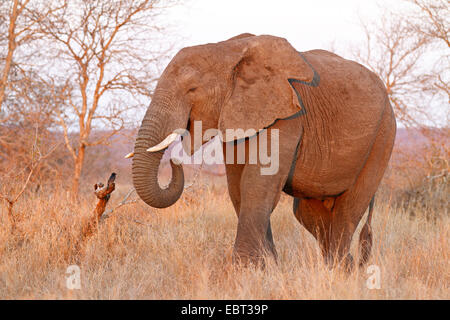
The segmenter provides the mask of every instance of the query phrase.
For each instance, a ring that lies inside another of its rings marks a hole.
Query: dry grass
[[[421,214],[411,217],[402,209],[390,210],[388,202],[377,201],[374,217],[374,250],[369,264],[377,264],[381,270],[381,290],[369,290],[366,286],[366,270],[357,270],[348,276],[340,270],[329,270],[323,263],[315,240],[297,221],[292,213],[292,198],[283,197],[272,217],[274,235],[279,255],[278,265],[269,261],[266,270],[238,269],[231,264],[231,253],[235,235],[237,220],[222,180],[219,186],[210,185],[200,189],[194,187],[187,190],[180,201],[172,207],[164,210],[151,209],[140,202],[120,208],[100,226],[98,233],[85,242],[81,242],[81,221],[91,213],[94,206],[94,195],[88,195],[76,206],[71,206],[64,195],[29,196],[18,203],[14,213],[20,218],[17,229],[11,234],[3,207],[0,219],[0,299],[38,298],[80,299],[449,299],[450,270],[449,265],[449,214],[441,215],[439,220],[431,221]],[[81,267],[81,290],[66,289],[66,267],[75,263]],[[109,207],[120,201],[128,188],[120,185],[113,195]],[[353,245],[353,254],[357,251]]]

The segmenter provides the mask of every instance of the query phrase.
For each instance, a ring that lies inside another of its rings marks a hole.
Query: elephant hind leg
[[[318,242],[326,262],[328,262],[329,254],[329,245],[331,230],[331,224],[332,214],[330,210],[324,205],[323,201],[312,199],[302,199],[294,198],[294,213],[298,221],[315,237]]]
[[[326,263],[331,267],[339,260],[343,260],[349,270],[352,268],[353,258],[348,252],[354,230],[353,227],[358,223],[344,223],[338,218],[334,219],[332,209],[329,205],[329,201],[324,201],[313,199],[302,199],[294,198],[294,213],[297,219],[317,240],[321,249]],[[368,218],[360,234],[360,249],[362,259],[360,265],[362,265],[369,259],[372,243],[372,233],[370,225],[373,208],[373,200],[371,203]],[[340,235],[339,239],[335,235]]]
[[[371,219],[374,206],[374,198],[373,196],[369,206],[369,211],[367,219],[362,229],[359,237],[359,241],[360,259],[359,266],[362,267],[365,265],[370,257],[373,240],[371,224]]]
[[[372,243],[372,231],[370,225],[373,209],[373,197],[381,181],[390,157],[395,137],[395,123],[386,111],[380,124],[380,128],[374,141],[370,153],[353,186],[335,198],[328,221],[325,214],[326,205],[317,200],[309,199],[302,205],[303,200],[301,200],[296,214],[300,214],[298,218],[313,235],[318,222],[325,223],[325,240],[320,241],[325,244],[325,252],[328,262],[343,264],[349,272],[353,267],[353,258],[350,252],[350,246],[354,232],[369,206],[369,215],[360,235],[361,265],[367,262],[370,254]]]
[[[353,186],[341,195],[337,197],[333,209],[330,242],[330,252],[340,264],[342,261],[349,270],[353,267],[353,259],[349,252],[351,240],[358,224],[369,206],[369,212],[368,219],[362,230],[362,235],[360,235],[360,248],[362,252],[361,266],[365,263],[369,257],[372,241],[372,231],[370,225],[373,209],[373,198],[378,187],[381,181],[389,161],[395,137],[395,122],[391,119],[386,111],[378,132],[367,160]]]

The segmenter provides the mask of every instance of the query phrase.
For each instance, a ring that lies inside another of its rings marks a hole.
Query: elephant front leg
[[[269,185],[273,181],[268,181],[254,185],[256,178],[250,173],[253,168],[249,167],[244,170],[244,180],[246,175],[250,175],[247,181],[241,183],[241,203],[236,237],[233,256],[234,261],[245,265],[250,262],[258,265],[262,263],[265,256],[271,256],[276,259],[277,255],[273,239],[270,221],[270,216],[280,197],[282,187],[280,183],[277,185]]]
[[[278,202],[281,194],[295,161],[301,138],[301,126],[297,118],[293,120],[281,120],[268,130],[268,136],[272,138],[267,140],[271,161],[270,165],[261,161],[256,163],[247,157],[246,162],[241,174],[239,189],[239,203],[238,224],[233,256],[234,260],[246,264],[250,262],[257,264],[263,263],[263,257],[269,255],[276,258],[277,254],[273,240],[270,219],[271,214]],[[245,140],[247,155],[251,149],[252,139],[263,139],[259,136]],[[277,140],[273,138],[272,130],[277,130],[273,133],[279,136]],[[258,148],[261,148],[263,142],[258,142]],[[266,170],[269,166],[277,170]]]
[[[270,209],[262,207],[258,214],[259,209],[246,207],[241,207],[241,180],[246,164],[237,164],[237,154],[238,148],[234,148],[234,156],[233,163],[226,163],[226,171],[229,195],[235,209],[239,221],[233,260],[236,262],[246,263],[251,260],[255,262],[267,253],[271,254],[276,257],[276,251],[274,246],[270,221]],[[251,188],[246,192],[242,193],[246,199],[257,197],[257,191],[254,190],[255,195],[251,195]],[[227,159],[226,146],[224,143],[224,159]],[[241,210],[245,212],[243,218],[239,219]],[[251,178],[248,172],[251,169],[247,169],[246,179]],[[252,234],[247,233],[249,228],[252,232]],[[247,204],[249,200],[245,200]]]

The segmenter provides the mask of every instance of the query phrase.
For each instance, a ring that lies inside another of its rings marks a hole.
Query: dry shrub
[[[426,219],[437,220],[443,216],[448,216],[450,185],[448,178],[448,174],[445,175],[438,178],[423,178],[421,182],[407,190],[402,192],[397,199],[397,207],[407,212],[410,216],[414,217],[418,214],[425,214]]]
[[[428,144],[418,150],[420,155],[407,155],[409,161],[403,161],[396,167],[403,175],[408,177],[408,182],[404,188],[397,192],[394,206],[403,210],[413,217],[419,214],[424,214],[426,219],[436,220],[444,216],[448,216],[449,200],[448,195],[450,194],[449,171],[450,146],[446,143],[449,133],[447,129],[442,129],[444,136],[440,135],[428,136]]]

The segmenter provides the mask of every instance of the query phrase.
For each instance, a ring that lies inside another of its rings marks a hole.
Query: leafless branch
[[[20,189],[15,195],[8,195],[0,193],[0,199],[3,199],[7,204],[8,212],[8,216],[12,225],[14,229],[15,225],[15,219],[13,213],[13,208],[14,206],[23,194],[29,184],[30,180],[36,169],[39,165],[55,151],[58,145],[53,146],[46,154],[42,155],[37,145],[38,131],[36,127],[35,143],[32,150],[36,150],[38,156],[35,160],[32,156],[31,163],[27,166],[29,171],[27,176]]]

